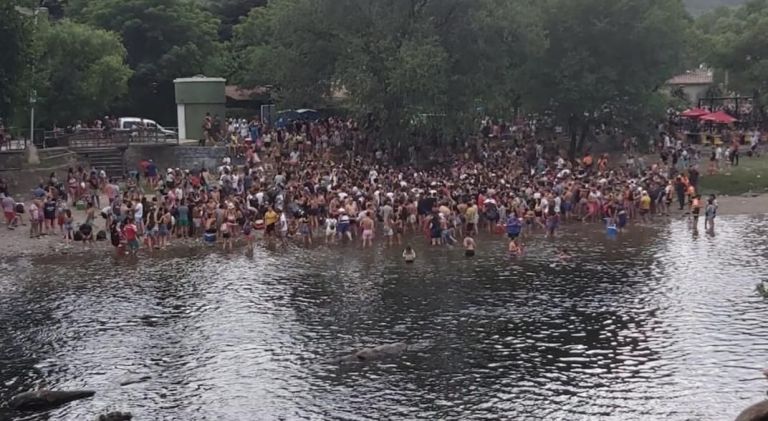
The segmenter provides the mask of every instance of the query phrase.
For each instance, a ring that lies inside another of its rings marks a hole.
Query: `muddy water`
[[[555,241],[535,238],[524,259],[509,259],[501,239],[482,239],[478,256],[465,260],[460,250],[432,249],[417,243],[418,262],[402,265],[398,250],[362,250],[354,246],[278,250],[259,247],[252,253],[197,250],[140,262],[103,256],[89,260],[19,261],[0,263],[0,400],[33,387],[97,389],[97,396],[41,414],[16,414],[0,409],[0,419],[51,420],[87,420],[107,410],[131,411],[139,420],[421,419],[714,420],[732,419],[746,405],[762,398],[768,386],[757,371],[768,364],[768,303],[754,293],[755,283],[768,277],[768,238],[764,220],[757,217],[728,217],[720,219],[716,236],[694,232],[680,219],[663,226],[638,228],[614,241],[591,228],[571,228]],[[406,341],[412,346],[399,358],[363,365],[339,367],[326,361],[356,347]],[[555,263],[556,246],[566,245],[577,257],[571,264]],[[119,382],[149,375],[149,380],[121,387]]]

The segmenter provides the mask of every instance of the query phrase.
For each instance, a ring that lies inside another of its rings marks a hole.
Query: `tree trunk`
[[[575,161],[576,156],[577,140],[578,140],[576,127],[578,119],[573,114],[569,119],[569,127],[570,135],[569,151],[568,156],[571,161]]]
[[[577,150],[579,154],[583,153],[585,141],[589,131],[590,125],[590,124],[589,120],[584,120],[581,127],[581,131],[578,143]]]

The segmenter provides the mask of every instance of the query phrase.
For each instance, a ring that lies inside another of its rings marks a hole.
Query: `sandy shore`
[[[7,230],[4,225],[0,227],[0,259],[9,259],[23,257],[33,257],[57,255],[61,256],[98,255],[114,253],[114,249],[108,241],[96,242],[92,245],[85,245],[81,243],[66,245],[58,230],[53,234],[34,239],[29,237],[29,226],[20,226],[13,230]],[[740,196],[722,196],[718,198],[720,216],[745,215],[759,215],[768,213],[768,195],[754,197]],[[199,243],[191,239],[185,240],[174,240],[169,250],[193,246]],[[85,218],[85,211],[72,210],[76,224],[83,222]],[[105,228],[103,219],[98,217],[96,225],[96,232]],[[165,252],[158,250],[157,255]],[[567,223],[563,229],[568,230]]]
[[[768,213],[768,195],[753,196],[721,196],[717,198],[718,204],[719,204],[718,215],[759,215]]]

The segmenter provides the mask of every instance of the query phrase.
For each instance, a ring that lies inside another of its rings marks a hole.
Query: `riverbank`
[[[18,226],[15,230],[7,230],[4,226],[0,228],[0,259],[9,259],[23,257],[70,256],[95,256],[114,253],[114,249],[109,241],[97,241],[92,244],[74,243],[66,245],[58,229],[52,234],[34,238],[29,238],[29,226]],[[750,194],[740,196],[718,196],[719,209],[718,216],[747,215],[759,215],[768,213],[768,195],[754,196]],[[174,252],[180,250],[205,246],[198,238],[194,239],[174,239],[169,247],[164,250],[158,250],[151,252],[157,255]],[[85,220],[85,211],[72,210],[76,224]],[[104,229],[104,219],[98,219],[96,225],[96,231]],[[656,224],[669,218],[655,217]],[[568,230],[570,224],[564,224],[562,230]],[[140,254],[146,254],[146,250],[141,250]]]
[[[747,193],[751,193],[763,194],[768,193],[768,157],[762,156],[758,158],[742,157],[738,166],[730,166],[726,165],[719,174],[711,175],[702,175],[700,182],[700,189],[703,194],[730,195],[735,196]],[[699,169],[703,172],[706,172],[706,167],[702,164]]]

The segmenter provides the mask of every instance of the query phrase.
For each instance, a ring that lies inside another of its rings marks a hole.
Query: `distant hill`
[[[697,16],[722,6],[737,6],[746,2],[748,0],[684,0],[686,7],[692,15]]]

